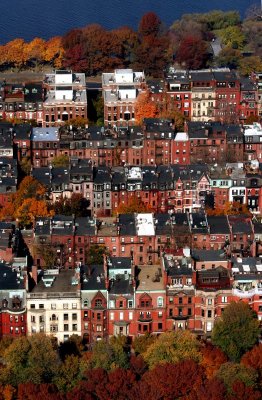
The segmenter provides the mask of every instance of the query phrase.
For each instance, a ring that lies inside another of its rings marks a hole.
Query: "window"
[[[68,321],[69,317],[68,314],[64,314],[64,321]]]
[[[72,303],[72,309],[77,309],[77,303]]]
[[[64,324],[64,331],[68,331],[69,329],[69,325],[68,324]]]
[[[133,306],[133,301],[132,300],[128,300],[128,308],[132,308]]]
[[[100,299],[96,299],[95,302],[95,307],[97,308],[102,307],[102,300]]]
[[[208,305],[212,305],[212,299],[208,298]]]
[[[163,307],[163,297],[158,297],[157,302],[157,306],[159,307]]]
[[[31,316],[31,322],[34,323],[35,323],[35,316]]]
[[[227,296],[223,296],[222,299],[222,303],[227,303]]]
[[[39,304],[39,309],[44,309],[44,304]]]
[[[72,327],[72,331],[77,331],[77,324],[73,324]]]
[[[183,304],[183,298],[181,297],[179,297],[179,304]]]
[[[162,323],[158,323],[158,330],[162,330]]]
[[[97,325],[96,330],[98,331],[96,332],[101,332],[102,330],[102,325]]]
[[[84,300],[83,305],[84,307],[88,307],[89,303],[89,301],[88,300]]]
[[[72,320],[77,320],[77,315],[78,314],[74,313],[72,315]]]
[[[35,309],[35,304],[31,304],[30,307],[31,309]]]
[[[68,303],[64,303],[66,304],[63,304],[63,309],[68,309]]]
[[[51,309],[54,310],[56,309],[56,304],[51,304]]]
[[[114,320],[114,312],[110,312],[110,320]]]
[[[129,312],[129,320],[132,320],[133,318],[133,312]]]
[[[119,319],[122,320],[124,319],[124,314],[125,313],[121,312],[119,314]]]
[[[208,310],[207,315],[208,318],[212,318],[212,310]]]

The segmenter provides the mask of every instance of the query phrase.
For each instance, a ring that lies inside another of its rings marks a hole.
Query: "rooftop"
[[[143,265],[139,270],[137,277],[138,281],[137,287],[137,291],[146,292],[144,291],[149,291],[160,290],[164,289],[164,283],[161,269],[159,265]]]

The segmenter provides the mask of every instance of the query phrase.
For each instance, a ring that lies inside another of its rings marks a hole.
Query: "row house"
[[[37,124],[41,125],[43,117],[43,92],[42,85],[37,83],[26,83],[22,85],[18,85],[16,84],[12,85],[4,82],[1,86],[0,91],[0,119],[6,120],[7,119],[11,120],[16,119],[22,121],[36,121]]]
[[[59,267],[74,268],[79,265],[84,265],[87,261],[87,252],[96,234],[96,221],[93,219],[82,217],[69,217],[62,215],[56,215],[51,218],[36,218],[32,241],[33,246],[36,247],[35,252],[32,248],[30,253],[35,254],[34,259],[35,264],[39,267],[46,267],[42,250],[46,248],[49,251],[53,251],[55,265]]]
[[[252,124],[254,125],[245,125],[244,128],[244,140],[245,144],[244,147],[245,157],[247,161],[258,160],[260,163],[262,160],[262,128],[261,124],[257,123]]]
[[[179,70],[172,74],[168,74],[166,78],[165,92],[163,96],[163,109],[171,113],[175,111],[179,112],[187,118],[191,118],[192,108],[192,98],[191,85],[190,80],[185,70]]]
[[[17,180],[18,176],[17,161],[14,159],[4,156],[0,158],[0,204],[1,206],[5,206],[10,200],[10,195],[14,194],[16,192],[17,188]]]
[[[56,70],[54,73],[46,75],[43,82],[44,95],[43,108],[43,114],[42,121],[36,121],[44,127],[52,127],[66,123],[71,120],[78,118],[83,119],[87,119],[87,97],[85,75],[84,73],[73,73],[72,71],[64,70]]]
[[[144,72],[137,72],[130,69],[117,69],[112,73],[102,73],[102,87],[104,103],[104,118],[105,126],[112,127],[126,127],[135,125],[135,107],[139,94],[146,89],[146,85]]]
[[[241,84],[240,99],[240,121],[244,123],[247,119],[258,116],[258,91],[257,84],[253,82],[249,79],[241,79],[240,84]]]
[[[0,337],[10,336],[15,337],[27,335],[27,325],[26,321],[27,317],[26,308],[26,283],[24,277],[20,271],[10,267],[10,266],[1,262],[0,271],[0,305],[1,303],[0,312]]]
[[[232,266],[232,272],[234,281],[232,290],[233,294],[237,300],[247,302],[257,314],[260,321],[262,320],[262,301],[261,303],[262,295],[262,267],[261,258],[255,258],[251,257],[247,258],[238,257],[233,259]]]
[[[49,269],[42,272],[40,270],[40,276],[37,277],[33,290],[27,293],[27,331],[29,336],[35,333],[43,333],[55,337],[59,343],[65,341],[73,334],[82,336],[82,317],[81,313],[82,307],[80,296],[81,283],[80,282],[80,272],[77,268],[75,271],[54,269]]]

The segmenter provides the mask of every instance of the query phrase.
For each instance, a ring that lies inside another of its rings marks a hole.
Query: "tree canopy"
[[[225,309],[220,319],[215,324],[212,334],[212,342],[221,348],[231,361],[239,361],[242,356],[246,351],[251,349],[257,342],[259,333],[260,333],[259,322],[253,312],[249,307],[249,305],[243,302],[232,302]]]

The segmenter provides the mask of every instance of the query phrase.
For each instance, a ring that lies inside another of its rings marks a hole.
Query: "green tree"
[[[128,360],[126,344],[126,337],[122,336],[116,337],[111,337],[108,343],[104,340],[98,341],[95,345],[93,349],[91,360],[91,364],[92,368],[102,368],[108,371],[118,368],[128,368],[129,364]]]
[[[16,386],[21,383],[30,382],[37,384],[38,383],[47,383],[52,382],[58,371],[59,367],[59,359],[57,351],[53,347],[52,339],[42,334],[36,334],[30,337],[25,337],[17,338],[6,350],[3,355],[4,367],[0,372],[0,378],[5,384],[9,384]]]
[[[69,165],[69,156],[65,155],[62,154],[62,155],[57,156],[52,159],[52,166],[55,167],[68,167]]]
[[[262,61],[260,57],[258,56],[249,56],[251,57],[246,57],[241,59],[239,62],[239,69],[241,74],[244,75],[249,76],[252,72],[261,71],[262,69]]]
[[[231,362],[227,362],[227,363],[222,364],[218,371],[217,370],[216,377],[217,377],[222,380],[229,391],[231,390],[232,385],[235,381],[239,381],[243,382],[246,386],[250,386],[254,387],[256,384],[257,378],[257,374],[255,370],[253,369],[240,364]]]
[[[103,264],[103,255],[106,254],[106,250],[105,246],[97,245],[99,244],[94,244],[89,247],[86,252],[86,259],[87,264]]]
[[[55,383],[59,390],[63,392],[67,392],[73,389],[82,378],[83,378],[84,374],[88,367],[88,362],[84,359],[79,359],[79,357],[72,354],[67,356],[62,364],[59,369],[58,375],[55,379]]]
[[[221,39],[223,44],[230,47],[234,49],[243,49],[245,41],[245,36],[239,26],[228,26],[228,27],[219,31],[219,35]]]
[[[149,335],[147,332],[145,335],[137,336],[134,339],[133,344],[133,348],[136,354],[140,354],[145,353],[148,348],[151,344],[155,342],[156,338],[155,336]]]
[[[25,175],[30,175],[31,169],[32,166],[31,161],[29,157],[23,157],[20,162],[20,167],[22,171]]]
[[[240,302],[232,302],[224,311],[221,318],[215,323],[212,335],[212,342],[223,350],[230,360],[238,362],[245,352],[249,350],[257,343],[259,334],[260,333],[259,322],[256,316],[246,303]]]
[[[199,347],[199,343],[195,335],[188,331],[179,330],[175,332],[167,332],[160,335],[155,342],[151,344],[143,355],[144,359],[148,365],[150,369],[160,363],[177,363],[183,360],[187,359],[191,359],[195,361],[200,361],[201,357]]]

